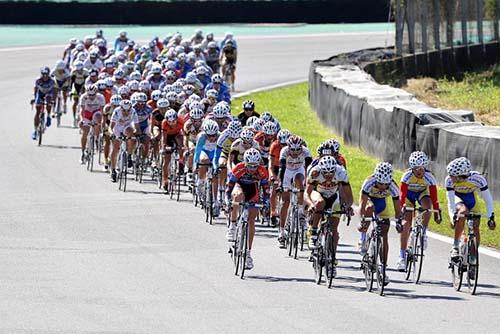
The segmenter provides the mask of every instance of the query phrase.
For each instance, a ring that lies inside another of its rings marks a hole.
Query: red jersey
[[[163,133],[169,136],[174,136],[179,135],[183,133],[184,122],[183,118],[179,117],[177,120],[176,125],[175,127],[171,127],[167,121],[168,120],[163,120],[161,125],[162,131]]]

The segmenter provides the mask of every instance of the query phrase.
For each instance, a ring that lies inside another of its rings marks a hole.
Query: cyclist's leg
[[[102,117],[102,113],[101,112],[97,112],[93,114],[94,130],[95,137],[98,138],[100,134],[101,130]]]
[[[464,230],[464,226],[466,218],[464,217],[459,217],[455,223],[454,232],[455,230],[454,237],[454,247],[458,248],[460,243],[460,240],[462,236]],[[456,206],[456,211],[458,215],[466,215],[470,212],[469,211],[466,206],[463,202],[459,202]]]
[[[149,155],[150,146],[151,140],[148,134],[146,134],[146,135],[141,138],[143,139],[141,139],[144,146],[143,145],[144,149],[143,154],[143,159],[147,159],[147,158]]]
[[[171,159],[172,151],[170,147],[165,147],[164,150],[164,158],[162,168],[162,174],[163,182],[165,187],[168,185],[169,169]]]
[[[239,203],[241,203],[244,199],[244,194],[242,189],[240,185],[236,184],[233,190],[231,195],[232,197],[232,203],[231,218],[231,223],[236,223],[237,219],[238,219],[239,209]]]
[[[312,224],[312,228],[313,230],[317,229],[320,220],[322,216],[322,212],[325,208],[325,201],[321,194],[318,192],[313,190],[310,196],[311,200],[315,205],[315,211],[313,214]]]
[[[120,147],[120,141],[116,138],[112,140],[111,160],[111,169],[114,170],[116,169],[117,162],[117,158],[119,153]]]
[[[198,185],[198,189],[204,189],[205,186],[208,167],[207,165],[211,163],[211,161],[206,153],[207,152],[202,151],[200,155],[200,164],[202,164],[203,165],[199,166],[198,175],[198,180],[199,184]]]
[[[408,246],[408,241],[411,229],[413,217],[413,211],[406,211],[405,213],[404,211],[403,222],[403,229],[400,235],[400,251],[399,258],[403,260],[406,256],[406,250]],[[415,202],[407,198],[406,203],[406,207],[411,208],[415,208]]]
[[[221,156],[219,160],[219,167],[220,171],[218,177],[218,183],[219,189],[224,189],[226,183],[227,175],[227,159],[225,156]]]
[[[256,208],[249,208],[248,214],[249,234],[248,247],[250,251],[252,248],[254,238],[255,234],[255,220],[258,214],[258,209]]]
[[[80,129],[82,130],[81,139],[81,147],[82,155],[86,147],[87,142],[87,138],[90,127],[87,122],[82,122]]]
[[[34,128],[36,132],[37,127],[38,129],[40,115],[43,111],[44,107],[44,98],[43,94],[39,93],[38,92],[35,98],[35,110],[36,110],[34,118]]]
[[[103,138],[104,142],[103,149],[105,163],[106,165],[108,164],[108,160],[110,156],[110,152],[111,140],[109,131],[106,131],[104,134]]]
[[[175,139],[177,145],[177,149],[179,154],[179,172],[183,173],[184,171],[184,163],[185,165],[184,158],[184,136],[180,134],[176,136]]]
[[[390,223],[389,219],[383,219],[381,223],[382,230],[383,246],[383,254],[382,263],[383,265],[387,265],[388,254],[389,250],[388,233],[390,227]]]

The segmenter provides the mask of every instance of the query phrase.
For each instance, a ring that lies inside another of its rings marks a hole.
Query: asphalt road
[[[32,113],[28,104],[34,79],[41,64],[52,64],[61,50],[56,48],[0,50],[3,77],[0,81],[2,121],[0,125],[0,280],[0,333],[267,333],[299,332],[388,333],[425,333],[497,332],[497,316],[500,310],[500,261],[489,256],[481,256],[480,284],[477,297],[453,291],[447,266],[449,245],[431,238],[421,285],[404,282],[403,274],[389,270],[391,281],[384,297],[365,292],[356,247],[355,221],[350,227],[342,226],[338,276],[330,290],[313,282],[313,271],[305,252],[295,261],[277,248],[276,231],[260,226],[253,252],[255,267],[244,280],[234,277],[227,250],[224,221],[220,220],[215,226],[205,225],[201,210],[192,207],[188,194],[184,194],[180,203],[170,201],[152,184],[141,185],[131,182],[128,193],[120,193],[104,172],[88,173],[79,163],[78,132],[69,128],[70,116],[62,121],[68,127],[48,129],[44,147],[38,147],[30,140]],[[325,37],[241,39],[237,89],[247,90],[291,80],[306,79],[309,61],[339,52],[383,45],[386,35],[333,35]],[[398,247],[396,231],[391,230],[390,265],[394,267]]]

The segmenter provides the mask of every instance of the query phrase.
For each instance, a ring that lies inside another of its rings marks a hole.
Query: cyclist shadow
[[[81,150],[81,147],[79,146],[60,145],[47,144],[42,144],[41,147],[57,149],[68,149]]]
[[[389,298],[402,299],[408,299],[406,300],[412,299],[435,300],[453,300],[458,301],[465,300],[465,298],[455,296],[445,295],[438,295],[422,294],[410,293],[414,290],[399,289],[391,288],[386,287],[384,293],[385,296]]]
[[[148,191],[140,190],[130,189],[132,190],[127,189],[126,193],[133,193],[147,195],[163,195],[164,193],[164,192],[160,190],[156,191]]]
[[[487,291],[479,291],[477,290],[485,288],[484,286],[480,285],[479,284],[476,291],[476,295],[478,296],[482,296],[491,298],[500,299],[500,293],[498,293]]]
[[[310,278],[305,278],[285,277],[272,276],[264,275],[245,275],[245,279],[262,280],[268,282],[287,282],[306,283],[315,282],[315,280]]]

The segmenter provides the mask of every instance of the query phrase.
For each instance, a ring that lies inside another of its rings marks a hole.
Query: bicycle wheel
[[[383,295],[384,291],[385,283],[384,285],[385,277],[385,267],[382,260],[383,255],[382,242],[380,237],[378,237],[376,241],[376,253],[375,262],[376,278],[377,288],[381,296]]]
[[[128,167],[128,155],[126,152],[122,152],[121,159],[120,173],[121,177],[120,182],[120,187],[123,192],[127,191],[126,190],[127,179]]]
[[[467,256],[468,262],[466,275],[469,292],[473,295],[475,295],[477,287],[478,282],[479,270],[479,254],[477,244],[475,238],[470,238],[468,242],[468,252]]]
[[[235,238],[233,244],[232,254],[233,258],[234,270],[234,274],[238,276],[239,270],[239,265],[241,258],[240,253],[239,255],[240,249],[239,245],[240,243],[240,238],[241,230],[239,222],[238,225],[236,229]]]
[[[413,230],[412,229],[410,240],[413,240],[412,244],[408,246],[405,252],[406,260],[406,269],[405,267],[406,275],[405,280],[410,280],[410,276],[413,276],[411,275],[414,271],[414,266],[415,266],[414,262],[414,258],[415,242],[415,234]]]
[[[157,179],[158,188],[161,189],[163,185],[163,167],[164,159],[163,154],[161,154],[160,159],[160,160],[159,164],[157,168],[158,172]]]
[[[38,144],[38,146],[41,146],[42,142],[42,138],[44,133],[45,125],[45,112],[41,112],[39,118],[39,124],[37,128]]]
[[[293,216],[294,215],[290,214],[288,216],[288,221],[286,224],[286,243],[288,254],[288,256],[292,257],[293,245],[293,233],[294,229],[293,224]]]
[[[418,284],[420,279],[423,266],[424,254],[424,237],[420,230],[419,229],[415,238],[414,259],[414,275],[413,279],[416,284]]]
[[[315,272],[315,280],[316,284],[320,285],[322,278],[322,271],[323,267],[322,263],[323,255],[323,249],[320,245],[320,247],[313,251],[317,254],[313,254],[313,268]]]
[[[87,161],[87,170],[91,172],[92,172],[93,168],[94,148],[94,143],[95,137],[92,135],[91,137],[90,135],[87,141],[86,157]]]
[[[362,267],[365,278],[365,282],[367,291],[370,292],[373,290],[374,276],[374,266],[376,265],[372,250],[373,246],[372,244],[373,240],[374,239],[370,238],[367,249],[368,249],[367,253],[363,256],[362,263]],[[370,252],[372,253],[370,256]]]
[[[325,268],[326,274],[328,281],[328,285],[326,287],[331,288],[333,282],[335,266],[335,255],[333,239],[331,232],[328,232],[326,236],[325,247]]]
[[[453,261],[450,263],[450,267],[452,276],[452,280],[453,286],[456,291],[460,291],[462,285],[463,275],[462,264],[462,260],[458,260],[457,262]]]
[[[299,218],[297,213],[294,218],[294,228],[293,237],[294,259],[297,259],[298,252],[299,246],[299,232],[301,228],[299,225]]]
[[[242,227],[241,234],[241,238],[240,245],[241,249],[240,270],[241,268],[240,274],[240,278],[243,279],[244,278],[246,262],[248,246],[248,224],[247,222],[243,222]]]
[[[308,230],[304,230],[304,226],[302,226],[302,222],[301,221],[299,232],[300,247],[300,251],[303,251],[304,249],[304,245],[306,237],[306,231]]]
[[[61,109],[61,100],[60,92],[57,98],[56,113],[56,121],[57,127],[60,127],[61,123],[61,118],[62,114]]]
[[[181,177],[177,177],[176,180],[176,189],[177,187],[176,191],[177,195],[176,201],[178,202],[180,199],[180,194],[181,190],[180,192],[181,184]]]

